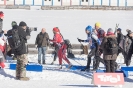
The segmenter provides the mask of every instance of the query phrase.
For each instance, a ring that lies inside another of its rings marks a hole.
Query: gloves
[[[52,39],[49,39],[49,41],[52,41]]]
[[[79,42],[84,42],[84,40],[78,39]]]
[[[101,41],[98,39],[97,41],[98,45],[101,45]]]

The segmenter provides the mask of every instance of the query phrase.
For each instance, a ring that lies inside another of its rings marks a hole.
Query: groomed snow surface
[[[24,21],[31,27],[38,27],[38,31],[36,32],[32,32],[31,35],[31,39],[27,42],[32,43],[36,42],[35,41],[36,35],[40,32],[42,27],[45,27],[51,39],[53,37],[52,28],[56,26],[60,28],[61,32],[65,39],[70,39],[71,43],[78,43],[76,38],[78,37],[84,39],[86,38],[86,33],[85,35],[84,30],[87,25],[92,25],[93,27],[95,22],[99,22],[102,24],[102,28],[106,30],[109,28],[115,28],[115,24],[118,23],[123,30],[121,31],[125,34],[126,34],[125,29],[128,29],[127,28],[132,30],[133,16],[133,11],[82,11],[78,10],[70,11],[51,11],[31,10],[2,10],[5,14],[4,24],[3,29],[7,30],[11,28],[11,21],[15,21],[17,22]],[[71,70],[57,70],[58,64],[58,58],[56,61],[55,65],[50,65],[53,59],[53,55],[47,55],[46,58],[46,65],[43,65],[43,72],[39,72],[27,71],[27,77],[30,77],[30,81],[21,81],[15,80],[15,70],[10,70],[9,67],[10,61],[6,63],[6,68],[0,70],[0,88],[97,88],[97,87],[91,84],[93,74],[90,72],[82,72],[78,70],[73,71]],[[79,56],[77,54],[75,59],[69,59],[73,65],[86,65],[86,61],[87,59],[85,55]],[[123,87],[124,88],[132,88],[133,86],[133,72],[129,72],[129,77],[125,79],[125,83]],[[37,62],[37,55],[29,55],[29,58],[28,58],[30,62]],[[118,57],[117,61],[120,65],[124,66],[126,66],[122,64],[123,62],[123,56],[120,54]],[[101,88],[119,88],[117,87],[112,87],[104,86]],[[104,69],[104,68],[103,64],[100,64],[100,68],[98,69]],[[64,62],[65,66],[66,62]],[[133,65],[133,63],[130,64]]]

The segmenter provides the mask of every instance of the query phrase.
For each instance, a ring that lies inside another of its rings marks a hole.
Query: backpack
[[[111,55],[119,53],[118,52],[118,47],[117,40],[113,38],[107,38],[107,42],[105,43],[105,47],[107,54],[107,55]]]
[[[75,58],[74,54],[72,52],[72,46],[69,39],[65,39],[64,42],[67,46],[67,57],[70,58]]]
[[[16,49],[20,47],[22,43],[22,40],[18,33],[18,29],[13,29],[9,32],[11,32],[9,38],[8,36],[8,41],[10,46],[12,49]]]

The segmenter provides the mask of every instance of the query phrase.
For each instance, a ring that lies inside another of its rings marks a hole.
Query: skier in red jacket
[[[63,59],[69,64],[68,68],[71,68],[72,66],[72,65],[68,59],[67,58],[65,53],[66,53],[67,46],[64,42],[63,37],[60,33],[60,30],[56,27],[54,27],[53,29],[54,37],[52,41],[50,38],[50,41],[54,43],[56,46],[57,44],[59,48],[58,52],[58,56],[59,60],[60,70],[62,67],[62,59]]]

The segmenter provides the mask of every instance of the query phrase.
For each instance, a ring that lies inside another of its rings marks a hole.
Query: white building
[[[133,0],[0,0],[0,4],[2,5],[6,4],[4,5],[41,5],[39,6],[44,5],[44,6],[47,5],[57,6],[70,5],[100,5],[115,6],[133,6]]]

